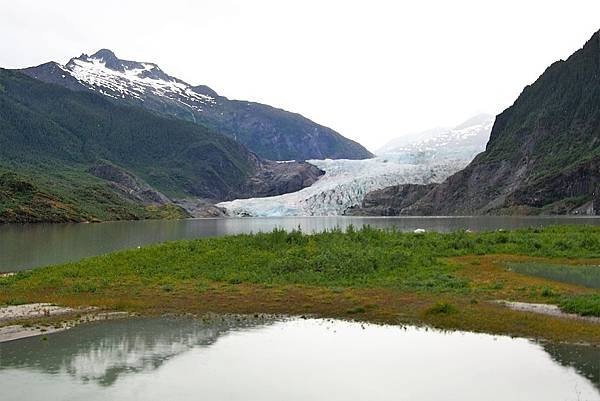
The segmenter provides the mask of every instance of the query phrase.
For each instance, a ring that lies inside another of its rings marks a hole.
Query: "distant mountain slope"
[[[103,49],[90,56],[84,55],[71,59],[65,66],[52,62],[22,70],[25,74],[45,82],[58,84],[73,90],[93,91],[122,102],[143,107],[152,111],[201,124],[214,129],[237,140],[262,157],[273,160],[296,160],[334,158],[361,159],[372,157],[371,153],[359,144],[326,127],[317,124],[300,115],[262,104],[244,101],[229,100],[204,85],[192,86],[163,72],[156,64],[118,59],[111,50]]]
[[[76,92],[54,85],[44,83],[17,72],[0,69],[0,177],[0,215],[0,221],[47,221],[132,218],[148,217],[146,206],[170,205],[170,198],[195,197],[222,200],[244,197],[273,195],[300,189],[313,183],[323,172],[306,163],[279,163],[261,159],[237,142],[205,127],[171,118],[165,118],[136,107],[117,105],[108,98],[93,93]]]
[[[425,131],[418,135],[411,135],[394,139],[378,150],[377,155],[388,155],[401,154],[412,157],[417,157],[424,160],[443,159],[449,159],[472,160],[476,155],[484,150],[489,139],[494,120],[493,116],[486,114],[479,114],[453,128],[436,128]]]
[[[486,151],[475,158],[469,166],[449,178],[412,205],[403,209],[402,214],[427,214],[544,213],[575,213],[600,214],[600,32],[596,32],[585,45],[566,60],[554,63],[531,85],[526,87],[512,106],[497,116]]]

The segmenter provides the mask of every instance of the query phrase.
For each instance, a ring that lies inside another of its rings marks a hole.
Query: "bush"
[[[600,295],[596,294],[588,294],[584,295],[577,295],[565,297],[560,301],[559,306],[563,312],[579,314],[583,316],[589,316],[600,317]]]

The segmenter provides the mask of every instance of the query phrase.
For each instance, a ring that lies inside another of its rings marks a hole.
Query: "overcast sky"
[[[600,26],[600,1],[596,0],[408,1],[259,0],[79,1],[0,0],[0,67],[15,68],[36,65],[51,60],[66,63],[71,57],[105,48],[113,50],[120,58],[155,62],[166,72],[193,84],[206,84],[227,97],[262,102],[300,113],[374,149],[393,137],[437,126],[452,126],[481,111],[497,114],[513,102],[524,86],[534,81],[552,61],[565,58],[583,45]]]

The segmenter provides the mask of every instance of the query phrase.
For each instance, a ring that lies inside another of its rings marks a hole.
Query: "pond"
[[[0,225],[0,272],[8,272],[80,260],[84,258],[114,251],[167,241],[212,236],[219,236],[262,231],[271,231],[276,227],[291,230],[299,227],[306,232],[314,232],[337,227],[344,228],[352,224],[357,227],[368,225],[385,228],[396,228],[402,231],[412,231],[418,228],[443,232],[465,229],[476,231],[542,226],[560,224],[589,224],[600,225],[600,218],[587,217],[522,217],[502,216],[456,217],[339,217],[302,217],[244,218],[127,221],[92,224],[50,224]]]
[[[3,401],[104,400],[287,400],[326,400],[330,401],[375,400],[546,400],[600,400],[600,349],[586,346],[540,344],[530,340],[462,332],[444,332],[423,328],[375,325],[325,319],[216,317],[207,321],[186,319],[142,318],[91,323],[64,332],[0,344],[0,387]]]

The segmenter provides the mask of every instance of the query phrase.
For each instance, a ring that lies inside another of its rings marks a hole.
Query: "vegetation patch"
[[[584,294],[586,295],[569,296],[561,299],[559,306],[564,312],[575,313],[584,316],[591,316],[600,317],[600,294]]]
[[[310,235],[297,231],[276,230],[272,232],[172,242],[90,258],[76,263],[45,267],[3,278],[0,282],[0,305],[19,300],[26,302],[50,302],[71,307],[90,306],[147,314],[164,313],[267,313],[310,314],[326,317],[349,317],[378,322],[424,324],[445,328],[492,332],[600,344],[600,331],[595,323],[512,311],[493,301],[502,300],[559,305],[563,310],[588,315],[597,313],[600,295],[598,289],[507,270],[506,265],[527,263],[588,266],[599,264],[600,249],[588,246],[589,242],[600,239],[600,227],[559,227],[505,232],[470,233],[466,232],[417,234],[371,228],[336,230]]]

